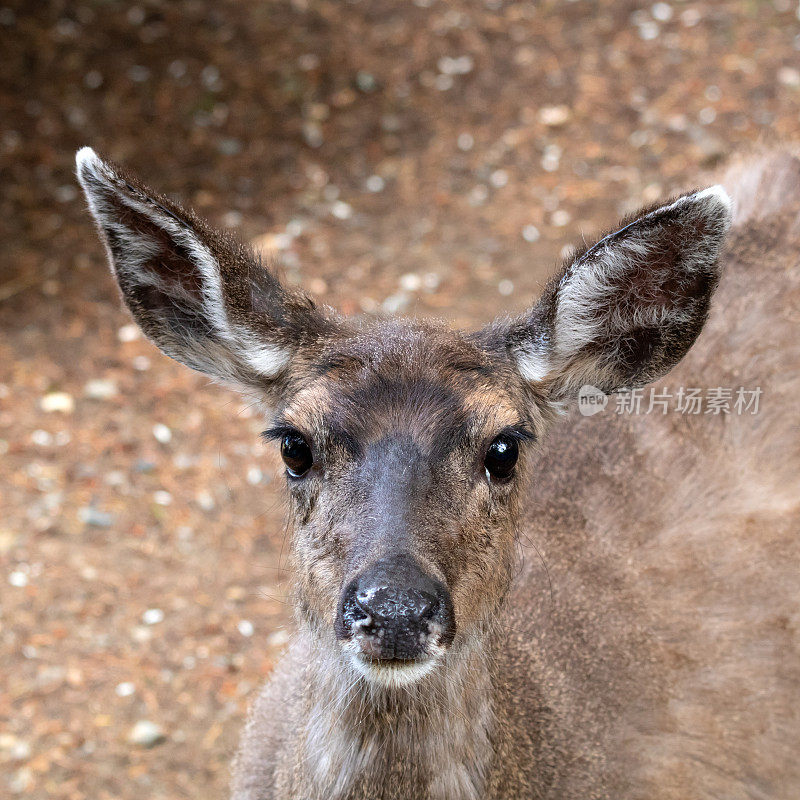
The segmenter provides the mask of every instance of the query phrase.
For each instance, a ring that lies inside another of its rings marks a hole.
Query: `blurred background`
[[[624,213],[704,180],[701,174],[756,143],[800,135],[800,13],[797,0],[688,2],[452,0],[247,0],[0,2],[0,643],[0,795],[68,799],[225,797],[232,753],[249,703],[286,643],[289,622],[280,470],[275,452],[258,440],[263,423],[241,399],[167,360],[139,336],[121,307],[73,174],[74,150],[85,144],[131,168],[149,183],[278,257],[284,276],[349,313],[438,315],[468,327],[529,304],[570,244],[594,236]]]

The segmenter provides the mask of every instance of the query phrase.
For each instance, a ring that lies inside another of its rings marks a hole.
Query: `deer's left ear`
[[[286,385],[297,362],[308,356],[339,326],[331,314],[323,314],[305,294],[287,288],[240,243],[215,230],[187,210],[144,187],[139,181],[98,157],[89,147],[77,152],[77,174],[109,256],[109,260],[125,302],[141,329],[164,353],[194,369],[234,386],[266,393],[271,400]]]
[[[521,317],[501,327],[492,326],[491,338],[502,337],[524,379],[539,385],[554,401],[563,402],[574,398],[583,384],[591,384],[608,393],[645,384],[662,376],[684,356],[702,329],[719,276],[718,257],[731,220],[731,200],[720,185],[684,196],[670,203],[641,214],[578,255],[550,282],[538,303]]]

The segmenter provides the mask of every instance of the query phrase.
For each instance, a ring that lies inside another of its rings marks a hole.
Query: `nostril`
[[[416,623],[424,622],[433,617],[438,606],[438,600],[430,594],[413,589],[399,589],[387,587],[370,587],[356,591],[354,598],[354,606],[372,622],[378,625],[389,622],[397,623],[403,620]]]
[[[418,598],[409,606],[410,614],[416,621],[421,622],[426,621],[433,617],[436,603],[435,599],[427,595],[420,594]]]
[[[362,589],[357,592],[355,598],[356,603],[360,610],[369,615],[369,605],[375,594],[376,589]]]

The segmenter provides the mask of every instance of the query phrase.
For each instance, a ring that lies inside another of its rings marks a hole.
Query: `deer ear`
[[[731,218],[731,201],[721,185],[680,197],[669,204],[642,213],[577,256],[550,282],[538,303],[527,313],[503,327],[503,337],[523,377],[560,402],[574,398],[583,384],[591,384],[608,393],[645,384],[662,376],[684,356],[697,337],[707,317],[711,298],[719,277],[718,258]]]
[[[274,389],[284,381],[292,361],[333,329],[335,323],[322,315],[307,296],[287,290],[243,245],[207,226],[190,212],[145,188],[134,178],[99,158],[91,148],[84,148],[76,154],[78,178],[107,250],[110,264],[128,308],[146,335],[167,355],[211,377],[249,389]]]

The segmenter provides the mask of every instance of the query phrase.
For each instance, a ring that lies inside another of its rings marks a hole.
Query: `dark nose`
[[[378,626],[385,626],[396,621],[406,621],[410,623],[418,623],[430,618],[437,601],[435,596],[426,592],[415,589],[403,589],[391,587],[357,587],[355,595],[355,604]]]
[[[423,657],[432,644],[450,645],[455,628],[451,599],[445,585],[424,572],[410,555],[401,554],[379,560],[350,582],[343,590],[336,619],[336,632],[339,639],[357,638],[362,653],[375,660],[409,660]]]

